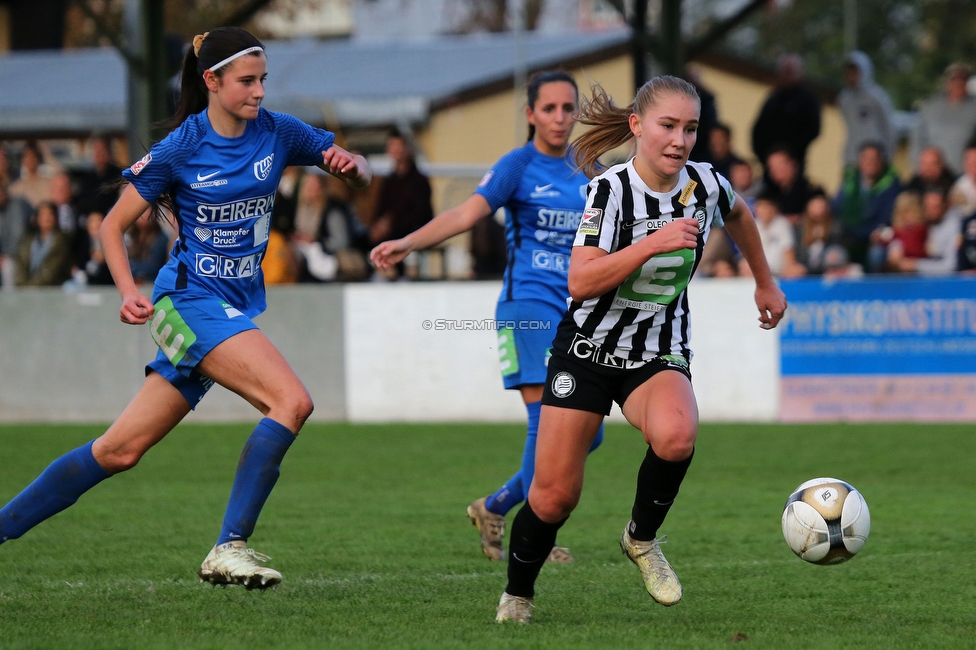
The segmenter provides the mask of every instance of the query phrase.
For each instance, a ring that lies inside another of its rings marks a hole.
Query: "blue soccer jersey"
[[[500,300],[536,300],[555,306],[562,312],[567,308],[569,259],[574,238],[585,204],[588,177],[576,170],[569,154],[557,158],[542,153],[530,142],[501,158],[482,179],[476,192],[484,197],[492,209],[505,208],[508,262],[504,276],[504,287]]]
[[[179,236],[169,261],[156,277],[154,297],[180,291],[209,293],[217,296],[250,318],[265,310],[266,301],[261,263],[266,249],[277,187],[284,168],[293,165],[314,165],[322,163],[322,152],[333,145],[333,133],[312,127],[289,115],[268,111],[262,108],[255,120],[248,121],[244,134],[235,138],[225,138],[213,130],[206,111],[190,116],[183,124],[154,146],[145,157],[122,173],[145,200],[153,202],[166,193],[172,194]]]

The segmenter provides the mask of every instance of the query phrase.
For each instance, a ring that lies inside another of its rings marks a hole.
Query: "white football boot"
[[[247,547],[245,541],[235,540],[215,546],[205,559],[198,573],[201,580],[215,585],[241,585],[249,589],[258,589],[275,588],[282,580],[282,576],[278,571],[260,565],[272,559]]]
[[[508,621],[523,624],[528,624],[531,620],[532,612],[534,607],[532,598],[513,596],[505,592],[501,597],[497,610],[496,618],[496,622],[501,623]]]
[[[682,595],[682,588],[677,576],[661,551],[660,546],[668,540],[666,536],[648,541],[640,541],[632,539],[626,526],[620,540],[620,545],[623,552],[640,570],[647,591],[654,600],[666,606],[670,606],[680,602]]]

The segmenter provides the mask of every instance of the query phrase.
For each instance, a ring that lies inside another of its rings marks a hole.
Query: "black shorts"
[[[603,359],[609,363],[600,363],[575,357],[554,348],[549,362],[547,378],[541,404],[609,415],[614,401],[622,407],[630,394],[646,381],[661,371],[674,370],[691,379],[690,367],[668,359],[657,357],[636,367],[617,357]]]

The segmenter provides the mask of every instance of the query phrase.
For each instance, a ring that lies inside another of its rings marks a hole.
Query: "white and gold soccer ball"
[[[861,494],[850,484],[834,478],[817,478],[803,483],[795,489],[788,499],[782,517],[782,530],[787,543],[793,552],[805,561],[817,564],[835,564],[848,560],[862,549],[870,532],[870,516],[867,504]]]

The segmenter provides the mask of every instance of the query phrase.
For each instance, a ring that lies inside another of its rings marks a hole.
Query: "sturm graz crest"
[[[706,211],[703,207],[700,207],[695,210],[694,214],[694,218],[698,221],[699,227],[699,232],[704,232],[705,227]]]
[[[253,168],[254,174],[257,179],[262,181],[268,178],[270,172],[273,166],[273,161],[274,155],[273,153],[253,164]]]
[[[576,380],[569,372],[559,372],[554,378],[552,382],[551,389],[553,393],[556,397],[563,398],[567,397],[574,392],[576,385]]]

